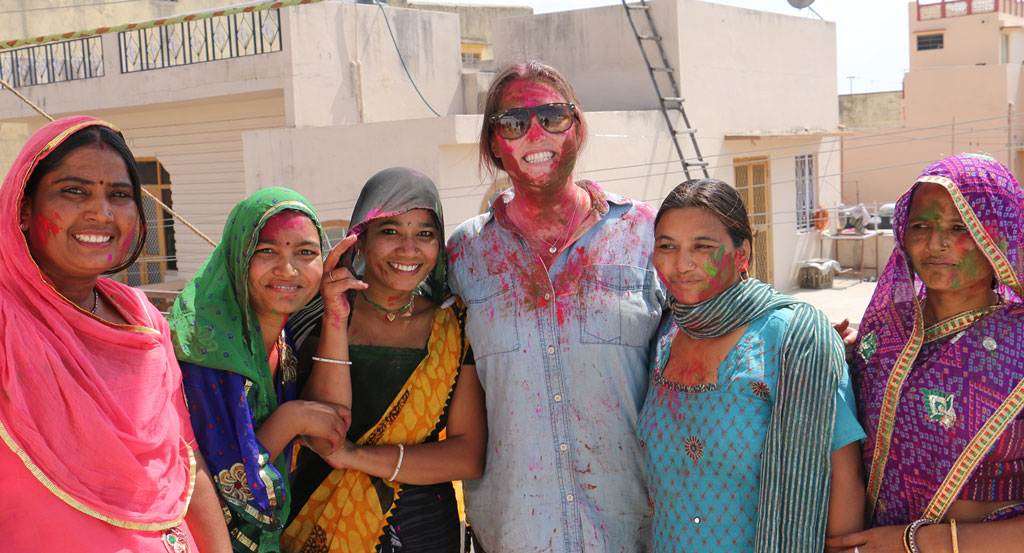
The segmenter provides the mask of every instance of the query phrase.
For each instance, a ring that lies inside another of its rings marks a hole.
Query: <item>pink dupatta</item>
[[[71,507],[118,527],[150,531],[176,527],[183,521],[195,480],[195,461],[190,448],[191,431],[172,402],[173,394],[181,394],[181,374],[171,348],[167,323],[139,292],[108,279],[100,279],[96,286],[134,325],[114,325],[87,313],[58,293],[31,257],[26,240],[19,227],[19,211],[27,180],[37,163],[76,131],[91,125],[115,127],[91,117],[78,116],[54,121],[35,132],[17,157],[0,190],[0,330],[0,447],[10,448],[45,487]],[[30,503],[32,498],[19,497],[17,501]]]

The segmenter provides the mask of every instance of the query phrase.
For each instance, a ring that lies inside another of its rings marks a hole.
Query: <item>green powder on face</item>
[[[723,244],[720,248],[711,254],[711,262],[702,264],[703,269],[710,277],[714,277],[719,273],[720,269],[716,264],[722,260],[725,252],[725,247]]]

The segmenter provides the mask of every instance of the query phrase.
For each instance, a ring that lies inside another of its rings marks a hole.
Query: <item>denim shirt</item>
[[[506,221],[505,206],[512,196],[511,190],[495,201],[491,211],[462,223],[449,240],[451,289],[463,299],[468,309],[467,333],[474,352],[478,376],[485,392],[489,434],[484,477],[464,483],[469,521],[487,553],[511,551],[593,552],[637,552],[649,549],[651,510],[645,483],[643,456],[635,431],[648,383],[649,347],[660,319],[665,292],[652,266],[654,210],[649,206],[602,190],[592,181],[579,184],[590,192],[598,221],[560,253],[549,270],[520,234]]]

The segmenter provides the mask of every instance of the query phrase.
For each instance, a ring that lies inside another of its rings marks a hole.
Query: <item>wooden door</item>
[[[752,257],[748,275],[768,284],[773,284],[772,253],[769,159],[765,157],[758,158],[734,158],[735,185],[746,206],[753,232]]]

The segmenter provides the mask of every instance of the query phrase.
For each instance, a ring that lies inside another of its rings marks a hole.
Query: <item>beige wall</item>
[[[414,9],[452,13],[459,15],[460,19],[460,32],[462,41],[470,41],[490,44],[492,40],[492,32],[493,22],[501,18],[533,14],[533,8],[525,6],[495,6],[473,5],[424,2],[410,2],[407,7]]]
[[[889,92],[881,92],[839,95],[839,111],[840,123],[849,129],[889,127],[902,126],[903,120],[902,91],[893,91]]]
[[[720,139],[725,132],[758,130],[769,131],[834,130],[838,122],[836,95],[835,27],[833,23],[756,11],[691,0],[659,0],[650,4],[671,63],[682,77],[681,86],[687,112],[702,139]],[[504,62],[518,55],[538,57],[563,71],[576,90],[586,110],[658,109],[657,100],[635,39],[620,5],[612,6],[507,19],[495,33],[495,59]]]

